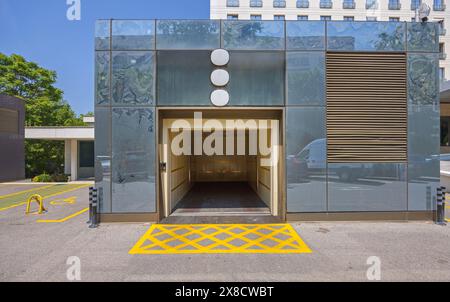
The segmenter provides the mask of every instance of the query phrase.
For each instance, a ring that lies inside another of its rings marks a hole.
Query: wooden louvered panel
[[[362,162],[405,162],[407,155],[407,116],[406,77],[406,54],[354,53],[327,53],[326,65],[327,75],[327,149],[328,162],[333,163]]]

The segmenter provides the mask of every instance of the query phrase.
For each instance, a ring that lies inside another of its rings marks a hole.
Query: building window
[[[227,0],[227,4],[226,2],[227,7],[239,7],[239,0]]]
[[[377,17],[369,16],[367,16],[366,19],[366,21],[377,21]]]
[[[420,0],[411,0],[411,10],[415,10],[418,9],[422,1]]]
[[[285,20],[285,16],[283,15],[274,15],[274,20]]]
[[[308,16],[306,15],[298,15],[297,18],[297,20],[306,21],[308,20]]]
[[[298,0],[296,3],[296,7],[299,8],[309,8],[309,0]]]
[[[398,17],[389,17],[389,21],[392,22],[400,22],[400,18]]]
[[[320,16],[320,20],[325,21],[330,21],[331,20],[331,16]]]
[[[440,82],[444,82],[445,80],[445,70],[442,66],[440,69],[439,67],[439,76]]]
[[[354,21],[354,17],[352,16],[344,16],[343,19],[345,21]]]
[[[286,1],[282,0],[274,0],[273,3],[273,7],[276,8],[285,8],[286,6]]]
[[[353,0],[343,0],[343,9],[355,9],[355,1]]]
[[[378,1],[376,0],[366,0],[366,9],[378,9]]]
[[[389,0],[389,2],[388,6],[389,10],[399,10],[401,9],[401,5],[400,0]]]
[[[449,146],[449,127],[450,117],[445,116],[441,116],[440,121],[440,145],[443,146]]]
[[[252,20],[261,20],[262,18],[262,16],[260,15],[251,15],[250,18]]]
[[[228,20],[238,20],[238,15],[236,14],[228,14],[227,17]]]
[[[250,7],[262,7],[263,5],[263,4],[262,0],[250,0]]]
[[[444,11],[445,9],[446,8],[444,2],[443,4],[443,0],[434,0],[433,3],[433,10],[438,11]]]
[[[332,8],[332,1],[330,0],[320,0],[320,8]]]
[[[438,20],[439,28],[439,34],[445,36],[446,32],[446,30],[444,24],[444,20],[440,20],[439,22]]]
[[[445,48],[444,47],[444,43],[439,43],[439,59],[441,60],[445,60],[446,58]]]

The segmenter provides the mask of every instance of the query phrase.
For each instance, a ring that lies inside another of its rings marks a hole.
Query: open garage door
[[[212,221],[207,219],[213,217],[217,222],[240,221],[244,218],[249,222],[281,221],[281,195],[280,182],[280,158],[281,148],[279,111],[271,115],[266,112],[262,118],[238,118],[230,113],[226,118],[221,111],[215,110],[211,112],[196,112],[194,118],[194,111],[185,111],[183,117],[162,118],[160,153],[160,167],[164,217],[175,223]]]

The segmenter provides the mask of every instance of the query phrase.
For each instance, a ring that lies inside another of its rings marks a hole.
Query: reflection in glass
[[[154,96],[154,52],[132,51],[125,52],[127,51],[117,52],[113,52],[112,59],[112,94],[113,104],[118,105],[137,105],[141,104],[148,105],[153,104]]]
[[[438,25],[434,22],[412,22],[407,24],[407,43],[408,51],[438,52],[439,52],[439,32]]]
[[[210,95],[213,90],[210,78],[213,68],[210,57],[211,51],[158,51],[158,62],[157,66],[158,78],[158,105],[183,105],[187,106],[198,105],[210,105]]]
[[[95,49],[98,50],[109,50],[110,48],[110,20],[97,20],[95,24]]]
[[[99,127],[95,127],[95,147],[94,155],[95,153],[95,185],[98,190],[99,206],[100,213],[107,213],[111,212],[111,145],[110,117],[111,109],[107,107],[95,107],[95,120],[98,125],[102,125]]]
[[[288,105],[325,105],[325,54],[322,52],[287,52],[287,63],[288,99]]]
[[[406,163],[328,163],[328,203],[330,212],[337,211],[406,211],[407,207]]]
[[[284,49],[285,40],[284,39],[284,21],[228,21],[222,21],[222,30],[223,48],[228,49],[277,49],[279,50]]]
[[[154,212],[156,207],[155,200],[155,144],[154,121],[154,110],[149,108],[113,108],[112,117],[112,141],[113,145],[112,154],[112,212],[125,212],[129,213],[146,212]]]
[[[439,100],[439,76],[438,69],[439,65],[438,60],[438,54],[420,54],[408,53],[408,95],[409,103],[416,105],[420,104],[425,105],[429,105],[438,104]]]
[[[325,50],[325,22],[319,21],[300,22],[294,21],[286,21],[286,33],[287,39],[286,44],[286,48],[292,50]]]
[[[439,139],[440,141],[439,112],[437,106],[410,105],[408,108],[408,190],[409,202],[408,206],[410,211],[421,210],[434,210],[436,190],[440,183],[440,163],[439,159],[440,153]]]
[[[289,107],[287,110],[286,133],[286,139],[287,199],[287,212],[315,212],[326,211],[326,172],[325,107]]]
[[[112,20],[112,50],[143,50],[154,49],[154,26],[155,20]]]
[[[162,20],[157,22],[157,49],[213,49],[220,48],[220,22],[211,20]]]
[[[259,105],[263,106],[284,105],[284,52],[231,52],[227,69],[230,76],[230,81],[227,87],[230,94],[229,106],[250,106]]]
[[[327,46],[329,50],[343,50],[376,51],[405,51],[405,23],[393,22],[334,22],[332,21],[327,23]]]
[[[95,54],[95,100],[97,105],[101,105],[105,104],[106,105],[110,103],[110,56],[109,51],[97,51]]]

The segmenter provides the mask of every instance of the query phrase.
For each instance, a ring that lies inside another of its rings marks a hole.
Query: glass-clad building
[[[439,60],[438,25],[433,23],[328,21],[193,20],[98,20],[95,29],[95,166],[101,221],[201,221],[231,221],[232,217],[250,222],[372,219],[391,220],[432,219],[436,209],[436,189],[439,185]]]

